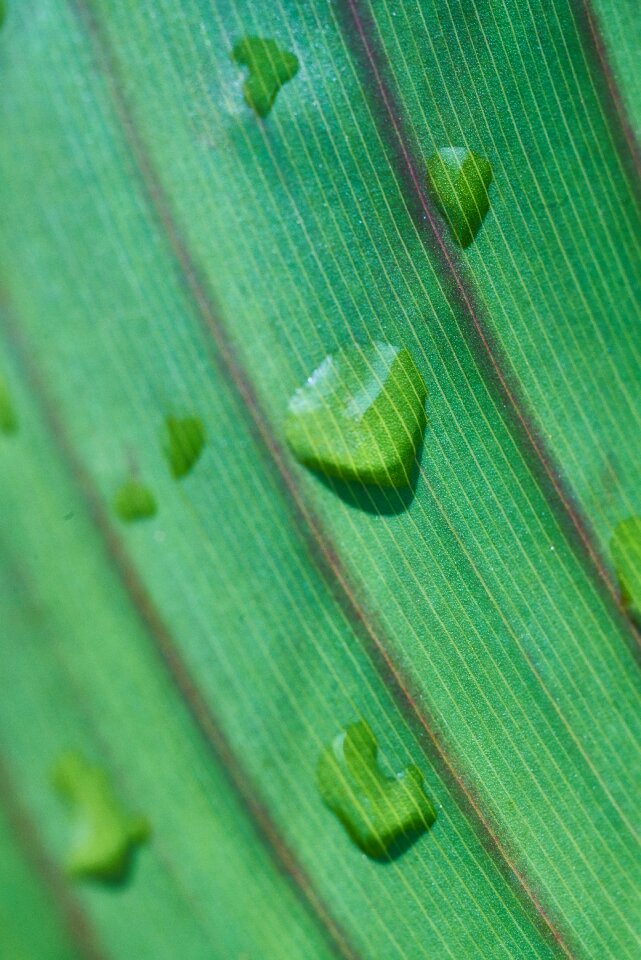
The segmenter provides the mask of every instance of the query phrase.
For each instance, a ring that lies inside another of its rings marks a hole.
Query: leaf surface
[[[97,0],[26,0],[9,14],[0,42],[3,139],[13,147],[1,154],[3,372],[17,416],[18,433],[0,439],[2,609],[11,639],[0,652],[8,689],[0,702],[0,742],[12,782],[53,860],[63,863],[68,824],[48,784],[48,771],[62,750],[78,747],[108,767],[128,806],[148,816],[154,831],[123,890],[76,887],[70,894],[86,915],[104,956],[457,958],[638,957],[641,938],[639,820],[641,693],[637,633],[620,605],[608,545],[616,523],[639,510],[638,347],[639,207],[630,149],[607,75],[593,31],[614,21],[604,0],[590,18],[580,3],[390,4],[341,0],[328,6],[245,2],[116,5]],[[286,403],[327,354],[352,343],[372,340],[408,349],[428,390],[426,434],[414,486],[405,494],[327,482],[296,464],[284,446]],[[390,771],[418,764],[438,816],[433,828],[389,864],[367,859],[349,840],[316,791],[317,758],[341,729],[361,718],[370,725]],[[490,211],[466,251],[453,246],[426,184],[426,158],[447,145],[472,149],[491,163]],[[244,73],[229,54],[246,35],[272,39],[300,63],[262,120],[243,100]],[[164,447],[167,418],[187,415],[201,421],[205,445],[187,475],[172,477]],[[111,507],[117,490],[134,478],[152,490],[158,512],[124,527]],[[637,97],[618,65],[624,104]]]

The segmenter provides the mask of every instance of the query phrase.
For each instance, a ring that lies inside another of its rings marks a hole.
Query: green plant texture
[[[21,960],[637,960],[641,955],[641,98],[639,0],[335,0],[331,3],[251,0],[9,0],[0,2],[0,677],[0,957]],[[69,797],[65,805],[50,775],[61,757],[74,757]]]

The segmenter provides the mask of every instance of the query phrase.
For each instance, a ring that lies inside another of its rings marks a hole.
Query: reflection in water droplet
[[[202,421],[196,417],[177,418],[172,416],[167,416],[165,423],[166,436],[165,440],[164,451],[174,478],[181,478],[189,472],[200,456],[205,442],[205,430]]]
[[[298,58],[293,54],[280,49],[274,40],[251,36],[247,36],[236,43],[231,53],[231,59],[238,64],[248,68],[249,74],[243,85],[244,98],[248,106],[259,116],[264,117],[269,113],[281,87],[295,76],[299,68]]]
[[[16,413],[7,384],[3,379],[0,379],[0,432],[8,435],[17,432],[18,424]]]
[[[149,822],[143,817],[132,817],[123,810],[112,790],[105,773],[99,768],[88,763],[76,753],[66,753],[60,757],[53,770],[53,783],[58,792],[67,802],[71,808],[75,819],[75,839],[67,859],[67,869],[70,875],[80,878],[89,878],[112,882],[122,881],[128,870],[134,848],[146,840],[150,832]]]
[[[449,147],[441,149],[427,160],[428,184],[435,201],[448,223],[452,236],[460,246],[467,247],[474,239],[489,209],[489,199],[488,190],[492,180],[492,169],[488,160],[465,148],[459,147]]]
[[[623,602],[633,619],[641,626],[641,517],[633,516],[619,523],[616,527],[611,540],[611,549]]]
[[[362,720],[347,727],[322,754],[318,765],[317,776],[318,788],[325,803],[338,817],[355,843],[369,856],[379,858],[392,856],[433,825],[437,816],[423,789],[423,777],[418,767],[410,766],[394,777],[387,777],[380,771],[377,761],[377,744],[369,725]]]
[[[155,499],[151,491],[139,481],[132,479],[125,482],[118,491],[114,499],[114,509],[119,518],[124,522],[130,522],[154,516],[157,511]]]
[[[326,475],[386,487],[403,487],[409,485],[411,472],[426,422],[424,406],[426,391],[422,378],[408,350],[382,343],[374,343],[361,347],[350,347],[328,356],[290,400],[285,432],[290,449],[301,463]]]

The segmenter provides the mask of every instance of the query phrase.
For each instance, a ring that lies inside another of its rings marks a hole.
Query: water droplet
[[[318,788],[325,803],[341,821],[354,842],[369,856],[379,858],[392,855],[432,826],[436,818],[435,810],[423,789],[423,777],[417,766],[410,766],[394,777],[386,777],[378,767],[376,740],[368,724],[362,720],[349,726],[339,734],[321,756],[317,772]]]
[[[151,517],[155,515],[157,511],[156,501],[151,491],[138,480],[130,479],[123,484],[117,492],[114,501],[114,509],[119,518],[124,522],[130,522]]]
[[[243,85],[244,101],[259,117],[265,117],[271,109],[281,87],[295,76],[299,68],[299,62],[294,54],[280,49],[274,40],[248,36],[236,42],[230,56],[234,62],[249,69],[249,74]]]
[[[205,429],[201,420],[196,417],[177,418],[169,415],[165,422],[165,428],[166,436],[164,450],[173,477],[177,479],[185,476],[192,468],[200,456],[205,442]]]
[[[134,849],[148,838],[150,831],[149,822],[143,817],[131,816],[125,812],[114,794],[104,771],[90,764],[78,754],[69,752],[60,757],[53,771],[53,782],[57,792],[69,803],[75,819],[75,838],[67,859],[66,867],[70,875],[80,878],[89,878],[114,882],[124,879],[129,867]]]
[[[0,432],[9,435],[17,432],[18,424],[16,413],[7,384],[3,379],[0,379]]]
[[[461,247],[467,247],[474,239],[489,209],[489,199],[488,190],[492,180],[492,169],[488,160],[463,147],[449,147],[440,149],[427,160],[428,183],[435,201],[448,223],[452,236]]]
[[[622,601],[633,619],[641,626],[641,517],[633,516],[619,523],[616,527],[611,540],[611,547],[613,559],[621,592]]]
[[[380,486],[407,487],[426,421],[424,406],[427,389],[409,351],[388,344],[373,343],[366,346],[349,347],[326,357],[302,388],[298,389],[290,400],[285,432],[291,450],[300,462],[327,475]]]

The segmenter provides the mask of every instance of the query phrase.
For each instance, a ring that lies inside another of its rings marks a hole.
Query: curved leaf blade
[[[125,536],[133,570],[170,629],[172,645],[296,855],[355,948],[365,956],[635,956],[640,934],[637,924],[638,669],[626,624],[583,554],[562,498],[506,404],[502,386],[471,335],[464,297],[490,304],[483,271],[501,249],[479,246],[492,239],[489,219],[462,275],[450,276],[423,236],[395,157],[383,135],[344,30],[334,13],[277,8],[256,20],[254,8],[239,3],[211,11],[189,4],[178,18],[162,3],[154,17],[95,4],[41,17],[35,39],[27,37],[28,14],[13,21],[21,52],[5,65],[4,103],[12,141],[27,149],[36,127],[48,152],[38,159],[36,197],[28,173],[11,164],[4,207],[29,230],[3,251],[7,283],[22,332],[11,340],[26,382],[63,433],[66,462],[87,477],[91,510],[103,511],[127,466],[127,446],[160,495],[162,525]],[[374,334],[411,348],[430,392],[430,423],[420,480],[410,503],[370,499],[364,490],[350,504],[288,461],[280,443],[280,423],[288,394],[335,344]],[[385,871],[350,850],[314,794],[313,769],[320,746],[357,715],[367,716],[398,763],[420,760],[440,808],[434,835]],[[301,75],[282,90],[264,127],[242,111],[230,52],[235,35],[261,30],[290,45],[302,63]],[[212,446],[182,492],[168,478],[156,432],[176,394],[191,409],[195,398],[211,418]],[[530,387],[539,424],[559,437],[555,452],[583,507],[583,460],[565,454],[585,440],[573,423],[550,419],[544,395],[571,402],[555,383],[552,364]],[[28,539],[42,537],[41,492],[9,538],[18,557]],[[21,467],[49,477],[57,457],[51,437],[26,452]],[[502,291],[523,331],[537,332],[509,274]],[[633,416],[615,390],[594,427],[603,438],[614,410]],[[500,327],[492,331],[525,382],[519,354]],[[18,506],[24,485],[18,470],[2,480]],[[84,536],[71,541],[69,576],[82,555]],[[626,497],[635,466],[632,450],[618,491]],[[263,956],[292,956],[277,940],[261,946]],[[401,24],[380,40],[385,50],[404,36]],[[52,95],[32,77],[61,76]],[[577,386],[587,352],[573,347]],[[580,286],[576,269],[562,279],[569,294]],[[500,72],[488,59],[480,74],[491,83]],[[39,566],[33,578],[50,589],[54,578]],[[73,626],[79,615],[71,603],[60,622]],[[33,749],[33,729],[25,724],[25,757]],[[5,722],[25,713],[17,697]],[[134,649],[145,652],[152,637],[139,637]],[[98,244],[89,265],[78,254]],[[181,923],[194,923],[187,904]]]

